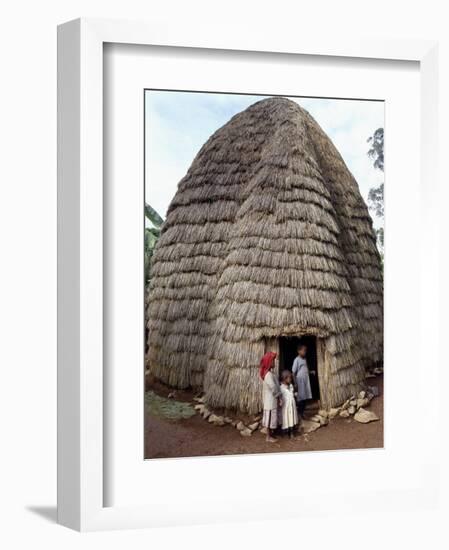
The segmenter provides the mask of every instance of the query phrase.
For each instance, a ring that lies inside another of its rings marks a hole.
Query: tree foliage
[[[370,158],[373,159],[373,166],[383,172],[384,170],[384,128],[378,128],[373,135],[369,137],[367,141],[370,145],[370,148],[367,153]],[[370,189],[368,195],[368,207],[375,215],[383,221],[384,215],[384,184],[383,182],[377,186]],[[378,246],[383,261],[384,237],[384,229],[382,227],[376,230],[376,234]]]
[[[368,152],[368,156],[373,160],[374,167],[384,172],[384,128],[378,128],[373,135],[368,138],[367,142],[370,143],[370,148]]]
[[[384,217],[384,183],[382,183],[378,186],[370,189],[368,195],[368,205],[370,209],[374,212],[377,217],[382,218]]]
[[[162,217],[149,205],[145,203],[145,216],[151,227],[145,227],[144,248],[144,260],[145,282],[146,286],[150,280],[150,273],[151,261],[156,244],[160,236],[161,228],[163,221]]]

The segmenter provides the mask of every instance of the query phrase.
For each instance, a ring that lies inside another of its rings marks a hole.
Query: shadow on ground
[[[56,506],[29,506],[25,509],[35,514],[52,523],[56,523],[57,519],[57,510]]]

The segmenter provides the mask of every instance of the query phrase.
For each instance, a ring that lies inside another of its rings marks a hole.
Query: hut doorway
[[[285,370],[292,370],[293,362],[297,355],[297,349],[299,344],[305,344],[307,347],[307,353],[306,358],[310,374],[310,380],[313,400],[320,400],[320,394],[318,376],[317,351],[317,340],[315,336],[307,335],[299,337],[279,337],[279,359],[280,371]]]

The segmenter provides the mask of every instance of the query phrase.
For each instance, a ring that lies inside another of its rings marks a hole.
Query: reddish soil
[[[367,380],[369,385],[377,386],[379,390],[379,397],[373,399],[368,409],[376,413],[381,420],[367,424],[361,424],[351,418],[347,419],[338,417],[330,421],[328,425],[293,441],[279,435],[277,443],[266,443],[264,435],[257,431],[250,437],[242,437],[236,429],[229,425],[221,427],[213,426],[198,415],[189,418],[173,421],[145,414],[145,458],[185,457],[275,452],[289,452],[369,448],[383,448],[383,375]],[[167,397],[171,390],[150,380],[146,386],[162,396]],[[175,391],[175,400],[192,402],[193,396],[192,392]],[[248,420],[241,416],[241,420]],[[314,414],[310,409],[309,414]]]

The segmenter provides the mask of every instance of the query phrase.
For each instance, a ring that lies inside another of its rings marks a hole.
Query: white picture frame
[[[297,55],[329,56],[333,58],[352,58],[412,61],[419,63],[421,95],[420,129],[422,214],[427,246],[426,261],[421,272],[421,279],[432,286],[438,267],[438,239],[431,238],[438,233],[438,218],[432,215],[437,201],[436,153],[437,149],[437,80],[438,68],[437,43],[429,41],[366,40],[354,38],[268,37],[236,30],[230,38],[227,29],[207,28],[202,36],[191,37],[180,23],[166,30],[152,23],[81,19],[61,25],[58,29],[58,522],[77,530],[148,527],[173,524],[213,522],[225,520],[251,519],[251,508],[260,516],[260,507],[251,496],[235,502],[226,515],[219,506],[206,508],[207,496],[197,508],[184,513],[171,513],[163,506],[105,506],[104,416],[105,412],[103,370],[104,323],[103,160],[103,60],[105,44],[157,45],[162,47],[200,48],[240,52],[245,51]],[[436,499],[438,479],[435,475],[423,476],[414,486],[389,496],[392,506],[407,499],[413,506]],[[420,313],[427,318],[437,315],[437,288],[420,308]],[[433,349],[433,377],[437,376],[439,357]],[[426,334],[426,326],[421,324],[418,330],[423,338]],[[377,504],[387,499],[387,494],[378,495]],[[433,415],[438,412],[434,403]]]

